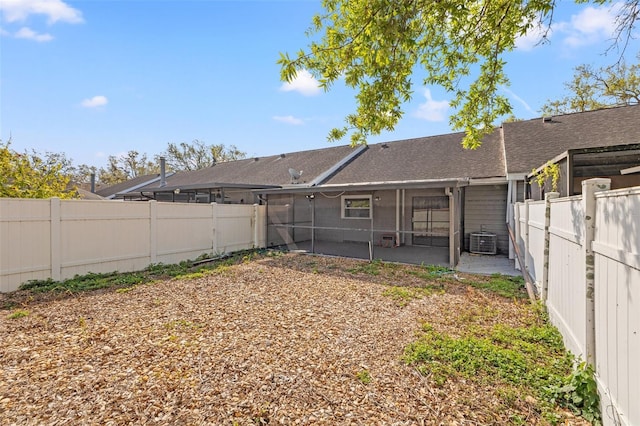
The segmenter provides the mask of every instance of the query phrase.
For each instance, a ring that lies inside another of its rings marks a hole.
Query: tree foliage
[[[624,60],[613,66],[596,69],[588,65],[582,65],[575,68],[573,79],[564,84],[569,94],[557,100],[548,100],[542,108],[541,112],[546,115],[555,115],[576,112],[582,112],[610,106],[635,105],[640,104],[640,52],[637,56],[638,63],[628,65]]]
[[[234,144],[227,147],[223,144],[206,145],[203,141],[195,140],[190,144],[183,142],[178,144],[174,143],[169,143],[166,151],[161,155],[165,157],[169,169],[176,171],[185,171],[196,170],[213,165],[217,162],[223,162],[241,159],[246,157],[246,153],[239,150]]]
[[[368,136],[378,134],[384,130],[392,130],[402,116],[402,104],[411,98],[413,91],[412,74],[416,73],[425,85],[440,85],[454,96],[450,104],[455,110],[450,120],[453,129],[465,130],[464,147],[474,148],[479,146],[484,135],[492,131],[495,119],[511,113],[512,109],[507,99],[499,93],[499,87],[508,84],[503,55],[514,48],[516,40],[535,25],[550,26],[556,4],[554,0],[481,0],[474,2],[463,0],[434,1],[430,0],[322,0],[324,12],[314,17],[309,36],[320,35],[316,41],[312,41],[307,51],[301,50],[294,57],[282,52],[278,62],[281,66],[281,78],[290,83],[301,69],[310,70],[326,91],[342,77],[347,86],[356,89],[357,110],[345,117],[345,126],[330,131],[329,140],[340,139],[350,133],[352,144],[365,143]],[[620,20],[619,35],[626,26],[631,29],[638,18],[638,0],[627,0],[627,8],[622,9],[628,20]],[[610,2],[606,0],[595,0],[601,4]]]
[[[130,150],[125,154],[117,156],[108,156],[108,164],[106,168],[101,168],[99,172],[99,179],[103,184],[110,185],[128,180],[136,177],[155,173],[159,173],[159,164],[149,159],[145,153],[141,154],[135,150]]]
[[[71,178],[67,172],[71,162],[62,154],[56,154],[48,153],[44,155],[37,154],[36,151],[19,153],[11,149],[10,141],[4,144],[0,142],[0,197],[19,198],[44,198],[57,197],[65,199],[72,198],[76,195],[76,191],[70,191],[68,187]]]

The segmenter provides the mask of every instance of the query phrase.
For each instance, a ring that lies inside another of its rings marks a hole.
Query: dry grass
[[[295,255],[265,258],[219,269],[203,277],[140,285],[126,292],[108,290],[43,300],[20,300],[28,314],[12,319],[9,311],[0,311],[0,424],[5,425],[80,424],[118,425],[123,424],[396,424],[505,424],[517,415],[529,424],[543,423],[534,402],[522,395],[510,408],[503,405],[493,387],[454,379],[440,387],[401,360],[404,348],[415,339],[422,321],[426,319],[437,328],[455,335],[463,320],[486,326],[499,323],[517,325],[523,320],[524,302],[516,302],[445,280],[433,288],[433,293],[402,303],[383,294],[390,286],[425,284],[418,278],[394,267],[379,276],[357,271],[362,264],[357,261]]]

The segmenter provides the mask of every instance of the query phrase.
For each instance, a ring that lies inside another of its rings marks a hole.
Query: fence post
[[[523,234],[524,238],[523,237],[524,243],[524,251],[523,255],[524,259],[524,269],[531,277],[530,270],[530,261],[531,255],[530,257],[529,234],[529,210],[531,199],[526,199],[524,205],[524,230]]]
[[[545,206],[544,239],[544,253],[543,260],[542,283],[541,299],[544,303],[547,300],[548,286],[549,260],[550,248],[550,230],[549,232],[551,213],[551,199],[556,199],[561,195],[557,192],[545,193]]]
[[[157,222],[157,200],[149,200],[150,227],[149,231],[150,233],[149,246],[150,260],[150,264],[154,264],[157,263],[157,240],[158,242],[157,233],[158,229]]]
[[[605,178],[595,178],[582,181],[582,205],[584,213],[584,230],[583,253],[585,264],[586,304],[586,335],[585,354],[587,362],[595,366],[595,358],[596,354],[595,347],[596,343],[595,334],[595,264],[592,243],[595,237],[595,226],[596,202],[595,193],[601,191],[610,189],[611,179]]]
[[[212,209],[212,251],[213,255],[218,255],[218,230],[219,226],[218,209],[218,204],[215,202],[211,203]]]
[[[61,281],[61,202],[60,198],[54,197],[50,199],[50,249],[51,271],[51,279],[55,281]]]
[[[252,231],[253,229],[253,248],[259,248],[259,229],[258,231],[259,226],[258,205],[253,203]]]

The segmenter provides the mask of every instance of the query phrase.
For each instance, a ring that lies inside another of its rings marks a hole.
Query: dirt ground
[[[492,389],[452,380],[439,387],[401,360],[405,346],[414,340],[424,319],[455,334],[459,312],[490,304],[498,312],[494,321],[517,324],[521,307],[518,303],[459,284],[436,294],[402,304],[382,293],[391,285],[413,285],[416,277],[406,274],[390,278],[347,271],[362,264],[358,261],[288,254],[221,268],[201,278],[162,281],[138,286],[128,291],[101,291],[41,301],[23,301],[30,314],[22,318],[9,318],[9,310],[0,311],[0,425],[77,425],[167,424],[178,425],[310,424],[397,425],[446,424],[505,424],[513,413],[503,410]],[[529,412],[524,397],[518,413],[535,424],[540,418]]]

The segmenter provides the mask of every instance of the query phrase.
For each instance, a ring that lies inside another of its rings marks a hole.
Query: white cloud
[[[447,111],[449,108],[449,103],[447,100],[439,101],[433,100],[429,89],[425,89],[424,95],[427,101],[421,104],[420,104],[417,111],[415,111],[414,116],[427,121],[433,122],[444,121],[447,117]]]
[[[15,38],[34,40],[40,42],[47,42],[53,40],[53,36],[47,33],[40,34],[34,31],[27,27],[23,27],[14,34]]]
[[[292,82],[288,83],[283,83],[279,90],[286,91],[296,91],[300,93],[305,96],[311,96],[319,94],[322,91],[317,80],[313,76],[309,71],[305,70],[298,70],[296,77]]]
[[[570,47],[577,47],[592,44],[605,39],[613,37],[616,27],[616,9],[620,7],[617,3],[610,7],[587,7],[578,14],[571,17],[571,21],[566,27],[568,35],[563,42]]]
[[[305,124],[303,120],[290,115],[286,116],[273,116],[272,118],[277,121],[293,125],[300,125]]]
[[[99,95],[100,96],[95,96],[91,98],[83,100],[80,105],[87,108],[91,108],[103,106],[107,104],[108,100],[105,96]]]
[[[571,47],[578,47],[593,44],[613,37],[617,26],[616,21],[616,17],[621,7],[621,3],[615,3],[610,6],[603,6],[595,7],[589,6],[582,9],[579,13],[572,15],[568,21],[554,23],[547,33],[547,38],[551,38],[552,35],[563,39],[560,41],[565,45]],[[516,48],[525,51],[531,50],[543,39],[542,37],[547,29],[546,27],[537,25],[533,27],[523,36],[516,39]]]
[[[45,15],[49,24],[58,22],[79,23],[83,22],[82,13],[60,0],[2,0],[0,3],[0,9],[3,19],[8,22],[18,22],[23,21],[30,15],[36,14]]]

